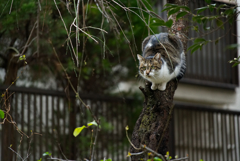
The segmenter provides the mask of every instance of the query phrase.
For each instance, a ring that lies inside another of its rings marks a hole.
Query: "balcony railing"
[[[236,22],[231,25],[228,23],[224,23],[224,29],[219,29],[208,34],[206,34],[210,31],[204,31],[204,33],[198,33],[190,29],[189,32],[189,38],[195,38],[199,37],[203,38],[207,40],[212,40],[213,42],[203,46],[202,50],[199,50],[192,54],[188,51],[187,62],[187,69],[185,77],[182,81],[200,84],[231,88],[238,86],[238,71],[237,67],[232,67],[228,61],[234,59],[232,58],[237,57],[237,50],[231,50],[227,49],[228,45],[237,43],[236,34]],[[204,0],[200,1],[198,0],[194,0],[189,3],[191,10],[207,5]],[[208,11],[210,10],[205,10],[202,14],[207,15],[213,15],[217,13]],[[214,41],[221,37],[222,37],[215,45]],[[188,47],[194,43],[189,40]],[[208,26],[212,26],[209,22]],[[217,3],[218,6],[222,3]],[[224,18],[223,21],[227,21]],[[204,34],[204,36],[200,35]]]

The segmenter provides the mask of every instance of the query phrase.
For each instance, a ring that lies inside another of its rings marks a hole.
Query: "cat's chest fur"
[[[172,36],[167,33],[161,33],[159,34],[150,36],[146,38],[143,42],[142,48],[143,52],[143,56],[139,55],[138,54],[139,64],[139,74],[145,79],[151,82],[152,82],[152,84],[151,89],[154,90],[158,89],[162,91],[166,89],[166,84],[171,80],[175,78],[181,79],[180,78],[184,75],[185,69],[185,55],[183,51],[183,47],[181,42],[176,36]]]

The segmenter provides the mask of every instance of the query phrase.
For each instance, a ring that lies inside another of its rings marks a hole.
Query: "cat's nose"
[[[149,75],[150,71],[148,70],[147,69],[146,74]]]

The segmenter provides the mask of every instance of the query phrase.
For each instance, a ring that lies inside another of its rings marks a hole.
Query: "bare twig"
[[[144,151],[136,153],[131,153],[131,156],[144,154],[146,152]]]
[[[7,147],[12,151],[22,160],[24,160],[21,156],[20,154],[19,154],[10,147]]]
[[[85,104],[85,102],[83,101],[74,87],[71,81],[69,76],[68,75],[66,70],[63,66],[60,60],[54,47],[53,46],[52,42],[49,40],[49,42],[52,46],[54,53],[58,60],[58,61],[60,64],[66,76],[67,80],[76,96],[77,100],[78,98],[79,100],[89,111],[93,118],[96,122],[99,126],[100,125],[99,122],[99,121],[95,115],[93,113],[89,105]]]
[[[22,56],[29,45],[29,43],[31,39],[31,37],[35,28],[37,24],[37,21],[36,21],[33,26],[29,36],[28,35],[28,39],[25,45],[24,46],[24,47],[20,55],[18,56]],[[31,42],[32,42],[32,41],[31,40]]]
[[[58,11],[60,17],[63,23],[63,24],[68,36],[68,40],[69,39],[72,50],[74,52],[74,56],[76,61],[77,67],[78,65],[78,59],[76,55],[79,54],[75,52],[73,45],[71,40],[70,35],[71,32],[68,32],[66,25],[63,19],[60,11],[57,5],[55,0],[54,1],[55,5]],[[72,58],[73,59],[73,63],[75,63],[74,59]]]
[[[189,159],[188,157],[185,157],[181,158],[173,159],[170,161],[179,161]]]
[[[11,6],[9,11],[9,15],[11,13],[13,2],[13,0],[12,1]]]
[[[99,126],[98,124],[95,136],[94,144],[93,142],[92,148],[91,161],[94,161],[94,157],[95,149],[97,141],[98,135],[99,130],[100,130]],[[99,120],[99,122],[100,122],[100,121]]]
[[[40,30],[39,32],[40,28],[40,15],[41,5],[39,0],[38,1],[37,16],[37,27],[36,25],[37,29],[37,56],[39,56],[40,48],[40,41],[39,34]]]
[[[141,148],[139,148],[135,147],[135,146],[131,141],[128,135],[128,133],[126,129],[125,128],[126,134],[126,136],[129,142],[133,148],[137,150],[141,150]]]
[[[75,160],[64,160],[59,158],[55,158],[51,157],[52,158],[47,158],[47,159],[60,161],[77,161]]]
[[[151,149],[145,145],[141,145],[142,148],[145,149],[150,152],[154,154],[159,157],[164,161],[167,160],[163,157],[164,156]]]

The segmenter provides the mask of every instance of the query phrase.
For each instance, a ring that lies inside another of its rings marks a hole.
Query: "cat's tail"
[[[182,59],[181,57],[181,65],[180,63],[181,66],[180,71],[176,78],[178,81],[184,77],[186,70],[186,65],[185,54],[183,51],[181,54]]]

